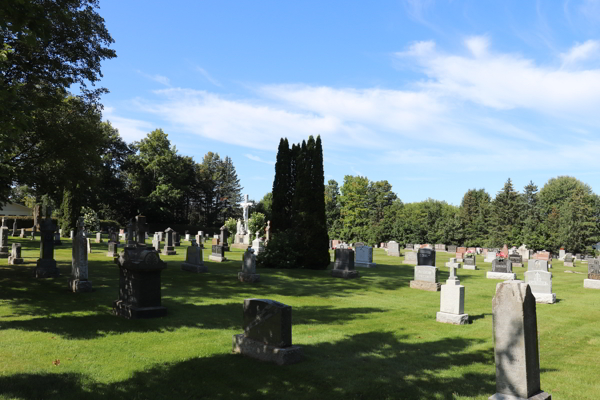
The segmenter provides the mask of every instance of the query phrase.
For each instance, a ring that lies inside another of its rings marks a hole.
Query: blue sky
[[[245,193],[257,200],[271,190],[277,146],[281,136],[297,143],[311,135],[322,135],[326,178],[343,182],[344,175],[363,175],[374,181],[387,179],[404,203],[434,198],[458,205],[468,188],[485,188],[493,197],[510,177],[519,191],[531,180],[541,187],[548,179],[561,175],[575,176],[598,192],[600,181],[600,0],[566,1],[300,1],[142,1],[102,0],[100,12],[115,42],[118,58],[103,63],[103,85],[111,91],[103,97],[104,117],[116,126],[126,141],[139,140],[152,130],[161,127],[182,154],[193,156],[198,163],[209,150],[232,158]]]

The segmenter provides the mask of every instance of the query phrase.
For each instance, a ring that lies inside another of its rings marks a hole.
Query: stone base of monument
[[[463,269],[468,270],[476,270],[478,269],[476,265],[465,265],[467,264],[463,265]]]
[[[428,291],[440,291],[441,287],[440,283],[421,281],[415,280],[411,280],[410,283],[410,288],[418,289]]]
[[[440,311],[436,313],[436,321],[438,322],[451,324],[458,325],[463,325],[468,324],[469,320],[468,314],[453,314]]]
[[[600,289],[600,280],[596,279],[584,279],[584,288],[595,289]]]
[[[303,360],[304,354],[302,347],[292,345],[292,346],[282,348],[269,345],[247,338],[246,338],[244,334],[233,335],[233,352],[248,356],[263,361],[271,362],[281,366],[297,363]]]
[[[516,280],[517,278],[515,273],[510,273],[494,272],[488,271],[486,275],[487,280],[488,279],[509,280]]]
[[[418,260],[411,261],[413,260],[404,260],[403,263],[405,265],[412,265],[416,266],[418,262],[416,261]]]
[[[536,303],[549,304],[554,304],[556,301],[556,294],[554,293],[549,294],[547,293],[532,293],[536,299]]]
[[[372,268],[374,268],[378,265],[375,263],[369,263],[355,262],[355,267]]]
[[[564,266],[567,267],[572,267],[574,266],[573,263],[574,262],[564,262]]]
[[[60,276],[60,272],[56,265],[56,261],[52,259],[38,259],[36,268],[34,270],[34,276],[37,278],[51,278]]]
[[[24,262],[23,258],[14,258],[16,257],[9,256],[8,259],[8,264],[10,265],[14,265],[21,264]]]
[[[488,400],[551,400],[551,395],[545,392],[541,392],[537,394],[527,398],[524,398],[516,396],[504,394],[497,393],[492,396],[489,397]]]
[[[76,293],[85,292],[92,292],[92,282],[87,280],[71,279],[69,279],[68,284],[69,289],[74,292]]]
[[[1,247],[0,248],[0,258],[7,258],[10,256],[10,252],[8,246],[3,246]]]
[[[457,263],[463,263],[464,261],[464,259],[458,258],[456,260]]]
[[[211,254],[210,256],[209,254],[209,260],[217,262],[222,262],[227,261],[227,259],[226,257],[216,256]]]
[[[399,257],[401,256],[400,252],[396,252],[388,251],[386,248],[387,254],[388,256]]]
[[[260,275],[258,274],[247,274],[239,271],[238,276],[238,280],[241,282],[254,283],[259,281],[260,279]]]
[[[114,257],[119,257],[118,253],[116,252],[107,252],[106,255],[107,257],[116,258]]]
[[[334,277],[338,277],[346,279],[351,279],[360,277],[358,271],[354,270],[335,269],[331,271],[331,276]]]
[[[190,272],[199,273],[203,273],[208,272],[208,270],[207,266],[203,265],[190,264],[190,263],[183,262],[181,265],[181,270]]]
[[[115,315],[123,317],[129,319],[141,319],[163,317],[167,315],[167,311],[166,307],[162,306],[152,307],[135,307],[128,304],[121,300],[115,300],[113,303],[113,312]]]
[[[521,263],[517,263],[513,262],[512,265],[513,268],[516,267],[522,268],[523,266],[523,264]]]
[[[161,254],[164,255],[176,255],[177,253],[173,246],[165,246],[162,251]]]
[[[245,250],[249,247],[248,246],[247,244],[239,243],[238,243],[231,244],[230,248]]]

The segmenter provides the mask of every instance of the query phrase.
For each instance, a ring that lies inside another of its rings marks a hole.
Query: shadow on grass
[[[391,332],[371,332],[350,336],[338,342],[304,346],[306,359],[301,363],[284,367],[264,363],[239,355],[221,354],[174,363],[160,364],[148,370],[135,372],[128,380],[106,384],[95,382],[89,376],[69,373],[19,374],[0,377],[0,396],[23,399],[66,399],[70,398],[103,399],[212,399],[249,398],[272,399],[290,398],[299,399],[386,399],[454,399],[456,395],[473,397],[493,394],[495,390],[493,350],[467,351],[478,340],[459,338],[447,338],[435,341],[414,343]],[[477,372],[467,372],[460,376],[444,373],[458,367],[465,367],[480,364]]]
[[[239,303],[196,305],[167,301],[162,303],[167,307],[168,316],[163,318],[129,321],[113,315],[108,311],[100,312],[88,315],[72,315],[53,317],[44,317],[21,321],[8,321],[0,324],[0,329],[11,329],[58,334],[68,339],[93,339],[103,336],[130,332],[173,331],[182,327],[192,327],[206,329],[241,329],[243,318],[243,304]],[[359,308],[335,308],[328,306],[304,306],[293,308],[293,325],[314,324],[340,325],[347,322],[367,317],[370,313],[386,312],[382,309],[365,307]]]

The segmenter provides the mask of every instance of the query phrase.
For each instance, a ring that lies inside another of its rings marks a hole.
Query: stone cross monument
[[[240,205],[243,209],[244,228],[246,232],[249,232],[248,224],[249,214],[249,207],[255,203],[248,200],[248,196],[246,193],[245,197],[245,201],[241,203],[240,204]]]

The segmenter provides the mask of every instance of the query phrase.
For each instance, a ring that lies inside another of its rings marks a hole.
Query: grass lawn
[[[402,264],[402,258],[386,256],[383,250],[375,249],[376,269],[360,269],[360,279],[348,280],[330,277],[329,271],[259,270],[262,282],[251,284],[237,282],[237,272],[241,270],[241,249],[226,253],[229,263],[208,262],[209,249],[203,252],[209,273],[197,274],[181,271],[178,265],[185,259],[185,246],[178,247],[176,256],[161,256],[169,265],[162,275],[162,300],[169,316],[150,320],[127,320],[111,315],[112,301],[118,298],[118,267],[106,256],[107,244],[94,244],[89,259],[89,273],[95,292],[74,294],[66,289],[70,273],[71,241],[65,238],[55,253],[62,276],[56,279],[36,280],[31,275],[39,254],[39,240],[9,238],[22,243],[25,265],[9,266],[4,258],[0,267],[0,399],[328,399],[486,399],[496,391],[492,331],[492,299],[497,281],[484,278],[491,265],[478,256],[478,271],[457,270],[466,291],[465,311],[473,322],[463,327],[435,322],[441,294],[408,288],[414,267]],[[553,400],[597,400],[600,396],[600,290],[583,289],[584,274],[563,273],[565,269],[587,272],[587,263],[564,269],[562,262],[553,262],[553,288],[559,302],[553,305],[537,305],[542,389],[552,394]],[[232,353],[232,335],[241,333],[243,299],[253,297],[277,300],[293,307],[293,343],[304,347],[305,362],[282,368]],[[439,282],[444,282],[449,272],[444,265],[453,253],[438,253]],[[525,268],[514,271],[521,280]]]

